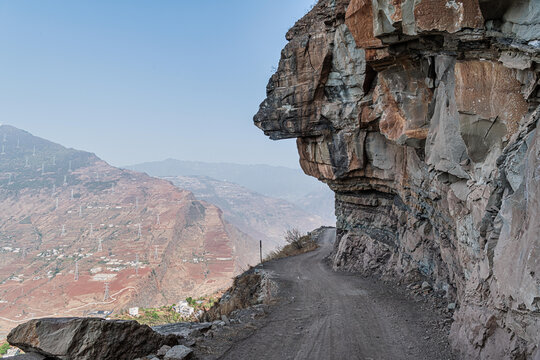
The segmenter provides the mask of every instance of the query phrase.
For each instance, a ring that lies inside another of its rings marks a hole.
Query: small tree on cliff
[[[286,231],[285,238],[286,241],[298,249],[301,249],[303,246],[303,238],[299,230],[295,228]]]

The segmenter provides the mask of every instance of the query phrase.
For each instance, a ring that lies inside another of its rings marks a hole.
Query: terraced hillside
[[[176,302],[183,297],[207,294],[227,286],[234,275],[256,261],[258,254],[258,243],[225,221],[219,208],[196,199],[190,192],[180,190],[169,182],[131,171],[114,168],[90,153],[68,149],[9,126],[0,126],[0,293],[0,329],[2,333],[21,322],[33,317],[81,315],[94,311],[110,311],[131,305],[150,306]]]

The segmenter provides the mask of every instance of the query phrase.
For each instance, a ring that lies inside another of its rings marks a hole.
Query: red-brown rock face
[[[301,165],[305,172],[327,183],[335,192],[338,235],[333,256],[333,267],[364,272],[392,274],[408,279],[419,274],[430,282],[447,300],[458,304],[451,333],[452,340],[465,358],[491,359],[508,358],[533,358],[540,355],[540,325],[538,314],[540,307],[540,230],[538,188],[540,177],[539,135],[537,131],[539,98],[537,83],[540,58],[540,4],[534,1],[511,2],[446,0],[323,0],[290,30],[279,68],[268,84],[267,96],[254,122],[272,139],[296,137]]]

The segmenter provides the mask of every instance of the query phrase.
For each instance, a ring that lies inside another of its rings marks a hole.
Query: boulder
[[[165,355],[164,360],[181,360],[188,359],[190,358],[193,351],[193,350],[185,346],[181,345],[173,346],[170,350],[169,349]]]
[[[96,359],[107,360],[135,359],[157,351],[163,344],[172,345],[177,344],[177,338],[173,336],[164,336],[154,331],[148,326],[139,324],[135,321],[113,321],[96,318],[44,318],[32,320],[18,326],[8,334],[7,339],[10,344],[19,348],[28,353],[35,353],[55,359],[65,359],[92,360]]]

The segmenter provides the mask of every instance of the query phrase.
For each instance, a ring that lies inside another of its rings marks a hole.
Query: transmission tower
[[[56,191],[56,186],[53,182],[53,191],[52,189],[53,195]]]
[[[67,175],[64,175],[64,177],[63,186],[67,186]]]
[[[62,225],[61,235],[62,237],[66,235],[65,225]]]
[[[25,158],[25,167],[29,167],[29,160],[27,156]]]
[[[1,154],[4,155],[5,153],[5,146],[3,143],[2,147],[2,151]]]
[[[139,206],[139,200],[137,196],[136,201],[136,210],[138,210]]]
[[[80,205],[79,210],[79,217],[82,217],[82,205]]]
[[[75,199],[74,198],[74,189],[71,189],[71,200]]]
[[[45,165],[46,164],[42,163],[41,172],[42,177],[44,174],[44,169]]]
[[[56,156],[53,156],[52,161],[52,165],[56,165]]]
[[[158,259],[158,247],[159,246],[155,245],[154,254],[154,260],[157,261]]]
[[[98,252],[102,252],[103,250],[102,244],[102,240],[100,237],[98,247]]]
[[[33,148],[33,152],[32,156],[36,156],[36,148],[34,144]]]
[[[71,172],[72,172],[72,162],[70,159],[69,163],[69,167],[68,171]]]
[[[16,148],[19,149],[20,147],[20,139],[18,136],[17,140],[17,144]]]
[[[78,259],[75,263],[75,271],[74,280],[77,281],[79,280],[79,270]]]
[[[138,236],[139,238],[142,237],[142,231],[141,224],[138,224]]]
[[[160,214],[157,214],[157,218],[156,223],[158,225],[160,225]]]
[[[140,274],[139,273],[139,256],[140,255],[136,254],[135,267],[136,265],[136,275]]]
[[[102,301],[107,301],[109,298],[109,283],[105,283],[104,300]]]
[[[90,223],[90,236],[94,235],[93,234],[93,223]]]
[[[58,210],[59,204],[59,198],[57,197],[56,199],[55,210]]]

